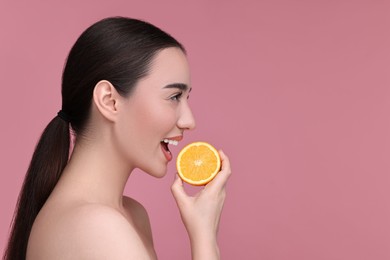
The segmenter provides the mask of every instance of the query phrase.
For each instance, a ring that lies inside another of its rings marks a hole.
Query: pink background
[[[224,150],[231,158],[234,173],[228,186],[228,195],[221,223],[219,240],[223,259],[327,260],[332,259],[390,259],[390,2],[377,0],[355,1],[312,1],[306,0],[232,1],[128,1],[26,1],[0,0],[1,153],[0,158],[0,251],[4,248],[17,196],[39,134],[60,108],[60,77],[65,58],[73,42],[86,27],[103,17],[117,15],[146,19],[164,29],[183,42],[189,53],[193,79],[192,105],[197,121],[197,127],[174,152],[190,141],[205,140]],[[166,179],[154,179],[138,172],[131,177],[125,192],[142,202],[149,211],[157,253],[161,259],[190,259],[188,239],[169,189],[175,170],[172,163]]]

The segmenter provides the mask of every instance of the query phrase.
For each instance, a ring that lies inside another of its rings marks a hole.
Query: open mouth
[[[161,144],[162,150],[167,160],[170,161],[172,160],[172,155],[169,149],[168,145],[178,145],[178,141],[176,140],[172,140],[165,138],[160,142]]]

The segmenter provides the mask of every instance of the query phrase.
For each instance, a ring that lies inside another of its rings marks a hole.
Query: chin
[[[152,176],[156,178],[163,178],[167,173],[167,165],[157,165],[153,167],[148,167],[144,169],[140,169]]]

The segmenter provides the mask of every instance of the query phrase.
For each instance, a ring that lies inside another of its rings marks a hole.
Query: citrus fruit
[[[206,184],[212,180],[220,170],[221,166],[221,160],[218,151],[213,146],[206,142],[193,142],[184,147],[180,152],[177,158],[176,164],[179,176],[184,181],[192,185],[200,186]]]

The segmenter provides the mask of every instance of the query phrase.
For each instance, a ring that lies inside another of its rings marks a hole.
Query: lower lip
[[[172,160],[172,154],[170,152],[166,151],[164,147],[161,145],[161,148],[164,155],[168,162]]]

